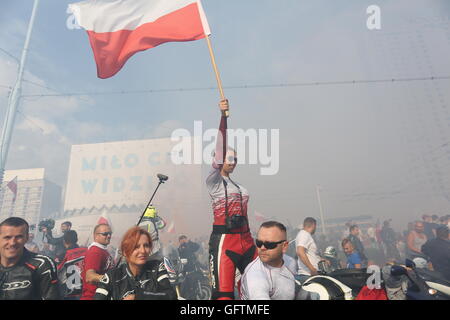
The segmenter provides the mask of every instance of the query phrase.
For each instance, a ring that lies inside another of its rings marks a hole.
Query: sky
[[[249,212],[257,211],[296,226],[307,216],[320,216],[315,187],[319,186],[325,218],[367,215],[381,219],[392,218],[398,228],[426,213],[442,215],[450,213],[450,54],[450,3],[446,0],[314,0],[270,0],[222,1],[202,0],[212,31],[211,39],[227,97],[230,102],[229,128],[279,129],[280,138],[280,166],[277,175],[260,175],[260,165],[241,164],[232,176],[250,191]],[[189,91],[190,88],[210,88],[216,85],[205,40],[168,44],[134,55],[116,76],[105,80],[97,78],[93,56],[85,31],[67,28],[70,16],[66,11],[69,0],[40,0],[26,68],[23,95],[86,93],[77,96],[25,97],[21,100],[6,169],[44,167],[49,179],[65,188],[71,145],[76,144],[168,137],[178,127],[193,131],[194,121],[202,120],[204,128],[216,128],[219,122],[218,91],[213,89]],[[9,87],[13,87],[18,65],[11,56],[20,57],[32,7],[32,0],[2,0],[0,4],[0,119],[3,123]],[[366,23],[369,16],[366,11],[371,4],[381,8],[381,30],[368,30]],[[342,81],[419,78],[446,77],[446,79],[339,84],[323,84]],[[131,94],[91,94],[104,92],[137,90],[186,89],[178,91]],[[280,84],[320,83],[316,85],[280,86]],[[211,222],[205,219],[198,228],[207,228]],[[203,218],[207,212],[193,213]],[[205,193],[204,203],[210,201]]]

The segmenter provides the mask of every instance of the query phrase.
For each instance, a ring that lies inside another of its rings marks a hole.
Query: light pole
[[[325,223],[323,214],[323,210],[320,195],[320,186],[316,186],[316,190],[318,201],[320,213],[321,220],[322,232],[324,236],[325,234]]]
[[[15,119],[21,95],[22,87],[22,81],[27,58],[28,50],[36,14],[39,3],[40,0],[34,0],[33,8],[29,24],[24,46],[21,57],[17,79],[8,101],[8,105],[5,117],[0,143],[0,188],[2,185],[4,172],[13,131]]]

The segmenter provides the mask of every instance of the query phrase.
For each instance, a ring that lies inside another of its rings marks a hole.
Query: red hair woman
[[[96,300],[175,300],[177,296],[169,281],[168,275],[164,265],[161,261],[152,260],[147,261],[152,249],[152,242],[150,234],[139,227],[133,227],[126,232],[121,243],[121,250],[126,262],[111,270],[106,273],[98,285],[94,298]]]

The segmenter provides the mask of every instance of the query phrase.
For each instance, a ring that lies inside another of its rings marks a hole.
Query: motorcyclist
[[[179,245],[178,250],[180,258],[181,259],[185,259],[187,260],[185,265],[184,266],[183,270],[186,272],[190,272],[194,270],[195,268],[195,264],[197,264],[198,263],[197,258],[195,253],[199,250],[200,246],[200,245],[188,239],[186,235],[181,235],[179,238]]]
[[[83,268],[85,255],[87,250],[85,247],[79,247],[78,243],[78,236],[75,230],[68,230],[64,235],[64,244],[67,251],[65,257],[58,266],[58,276],[60,280],[62,295],[64,300],[79,300],[82,293],[82,281],[81,272]]]
[[[175,291],[170,284],[168,274],[166,269],[164,263],[154,260],[147,261],[152,248],[151,234],[139,227],[133,227],[126,232],[121,244],[121,249],[127,262],[109,271],[103,276],[98,285],[94,296],[94,300],[175,300],[177,296]]]
[[[159,230],[161,230],[166,226],[166,222],[159,216],[157,211],[155,207],[151,204],[147,207],[141,222],[138,226],[147,231],[151,235],[152,241],[152,252],[150,253],[149,260],[157,260],[161,261],[163,258],[162,250],[161,249],[161,244],[159,238]]]
[[[29,226],[27,222],[21,218],[15,217],[11,217],[0,223],[0,300],[56,300],[61,298],[58,289],[58,283],[56,266],[52,259],[46,256],[30,252],[24,246],[28,239],[29,230]]]

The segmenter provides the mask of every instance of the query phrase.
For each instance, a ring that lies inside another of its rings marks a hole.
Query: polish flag
[[[16,175],[16,177],[9,182],[8,181],[7,187],[12,191],[14,195],[13,200],[13,202],[15,202],[17,195],[17,181],[18,177]]]
[[[110,220],[108,216],[107,215],[106,211],[103,211],[99,218],[97,222],[97,225],[102,224],[107,224],[112,230],[112,225]]]
[[[168,227],[167,229],[167,233],[171,233],[174,234],[175,232],[174,221],[172,221]]]
[[[97,73],[99,78],[108,78],[114,76],[123,66],[129,58],[138,52],[146,50],[167,42],[193,41],[204,38],[211,34],[207,20],[201,4],[200,0],[88,0],[68,5],[70,10],[75,16],[79,25],[87,31],[97,66]]]

